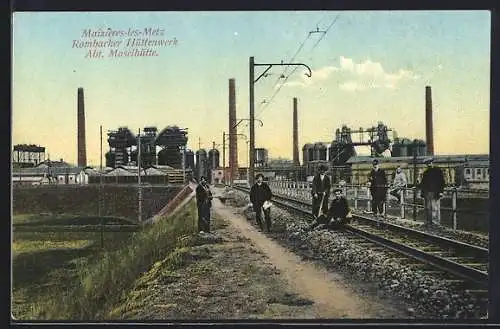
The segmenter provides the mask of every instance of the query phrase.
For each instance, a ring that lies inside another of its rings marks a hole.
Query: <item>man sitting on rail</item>
[[[334,191],[334,197],[331,203],[327,214],[318,216],[309,227],[310,230],[318,228],[318,229],[329,228],[337,228],[349,222],[352,217],[350,213],[350,209],[346,198],[342,194],[342,189],[337,187]]]
[[[330,205],[327,218],[328,217],[329,221],[328,225],[330,228],[334,228],[339,227],[347,223],[349,223],[352,216],[350,212],[350,208],[347,200],[342,194],[342,189],[338,188],[334,188],[334,197]]]

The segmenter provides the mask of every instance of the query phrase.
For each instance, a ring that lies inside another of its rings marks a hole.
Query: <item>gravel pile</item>
[[[223,192],[222,193],[222,197],[227,199],[226,204],[236,207],[248,207],[248,206],[250,202],[248,195],[246,195],[242,192],[234,190],[228,187],[225,187]]]
[[[382,293],[388,296],[396,296],[404,300],[411,307],[407,310],[412,317],[440,318],[444,319],[449,318],[479,318],[484,315],[474,296],[463,291],[459,291],[444,280],[419,271],[394,259],[394,253],[371,250],[354,243],[350,234],[338,231],[320,230],[307,231],[308,223],[299,217],[274,206],[272,210],[273,230],[272,236],[280,242],[298,253],[309,258],[319,260],[327,266],[341,271],[348,277],[354,278],[362,282],[370,282]],[[241,192],[235,191],[238,200],[243,204],[248,204],[248,197]],[[243,213],[250,219],[256,217],[250,208],[242,208]]]

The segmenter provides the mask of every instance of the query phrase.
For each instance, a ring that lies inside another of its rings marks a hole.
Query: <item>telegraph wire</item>
[[[265,104],[259,113],[256,117],[258,118],[271,103],[289,78],[299,67],[295,66],[291,73],[286,76],[281,84],[275,91],[271,97],[269,101],[265,101],[261,103],[260,104],[260,105]],[[320,39],[319,39],[311,50],[311,53],[324,37],[331,28],[336,22],[340,16],[339,13],[334,19],[332,22],[325,31],[320,31],[318,27],[317,27],[316,31],[310,31],[306,40],[314,33],[322,33],[322,35]],[[298,50],[294,56],[294,58],[290,61],[293,61],[298,53]],[[283,74],[278,78],[278,81],[282,78]],[[273,88],[275,88],[277,84],[275,84]],[[301,49],[303,45],[299,48],[299,50]]]
[[[288,60],[290,63],[294,61],[298,54],[302,49],[304,46],[306,42],[311,36],[312,32],[313,33],[317,31],[310,31],[306,36],[305,38],[299,46],[299,47],[291,59]],[[280,79],[283,79],[289,68],[288,66],[285,66],[282,72],[278,77],[275,82],[272,88],[274,90],[280,81]],[[320,19],[316,25],[316,28],[323,21],[326,16],[326,12],[321,19]],[[317,30],[319,30],[318,27]]]
[[[340,16],[340,14],[338,14],[320,38],[313,47],[311,51],[314,50],[319,43],[326,35],[331,28],[336,22]]]

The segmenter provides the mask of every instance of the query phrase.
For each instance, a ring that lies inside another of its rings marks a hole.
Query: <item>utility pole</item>
[[[225,132],[223,132],[223,163],[223,182],[224,186],[226,182],[226,177],[225,160]]]
[[[413,155],[413,219],[416,220],[416,214],[417,206],[416,208],[417,190],[417,168],[416,164],[417,158],[417,151],[416,153],[417,144],[415,140],[414,139],[412,147]]]
[[[103,172],[102,163],[102,124],[100,127],[100,170],[99,179],[100,179],[98,195],[98,215],[100,222],[100,239],[101,247],[102,249],[104,244],[104,240],[103,223],[101,214],[102,196],[102,176]]]
[[[249,103],[250,101],[249,109],[249,113],[250,125],[249,130],[250,140],[249,145],[250,143],[249,158],[249,174],[248,181],[250,186],[253,186],[254,178],[254,164],[255,134],[254,119],[255,121],[254,106],[254,83],[256,82],[254,78],[254,65],[255,67],[254,57],[252,56],[249,60]]]
[[[254,84],[271,69],[272,66],[303,66],[308,69],[309,73],[306,73],[306,76],[311,77],[312,73],[311,69],[306,64],[300,63],[283,63],[283,62],[275,64],[276,63],[270,63],[256,64],[252,55],[249,59],[249,117],[250,125],[249,129],[250,133],[250,139],[249,162],[249,175],[248,180],[251,187],[254,183],[255,163],[255,128],[254,97]],[[254,74],[254,70],[255,66],[267,66],[267,69],[255,80]]]
[[[140,224],[142,221],[142,198],[141,177],[141,139],[140,130],[139,128],[138,139],[138,153],[137,157],[138,177],[138,218]]]
[[[213,141],[212,150],[212,172],[210,174],[210,180],[212,184],[214,184],[214,180],[213,178],[214,174],[213,174],[215,169],[216,171],[215,164],[216,164],[215,157],[215,141]]]
[[[186,181],[186,165],[185,161],[186,155],[186,148],[185,146],[181,146],[182,156],[182,161],[183,179],[183,185]]]

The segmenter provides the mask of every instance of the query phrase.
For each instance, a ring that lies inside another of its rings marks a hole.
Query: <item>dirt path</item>
[[[397,318],[404,317],[392,308],[373,301],[352,292],[341,283],[341,278],[301,259],[258,231],[241,215],[235,213],[237,209],[224,205],[215,197],[213,207],[212,235],[201,234],[193,238],[186,236],[187,245],[156,264],[139,278],[130,292],[124,298],[123,302],[110,313],[109,319],[154,320],[183,319],[187,320],[218,319],[295,319],[336,318]]]
[[[375,302],[353,292],[340,282],[340,277],[311,263],[302,260],[296,255],[290,252],[270,239],[260,232],[241,215],[232,208],[224,205],[218,200],[214,201],[214,211],[221,217],[227,219],[236,230],[255,245],[280,271],[281,275],[291,288],[301,295],[314,301],[312,309],[316,318],[375,318],[398,317],[395,311],[389,310],[387,306]]]

